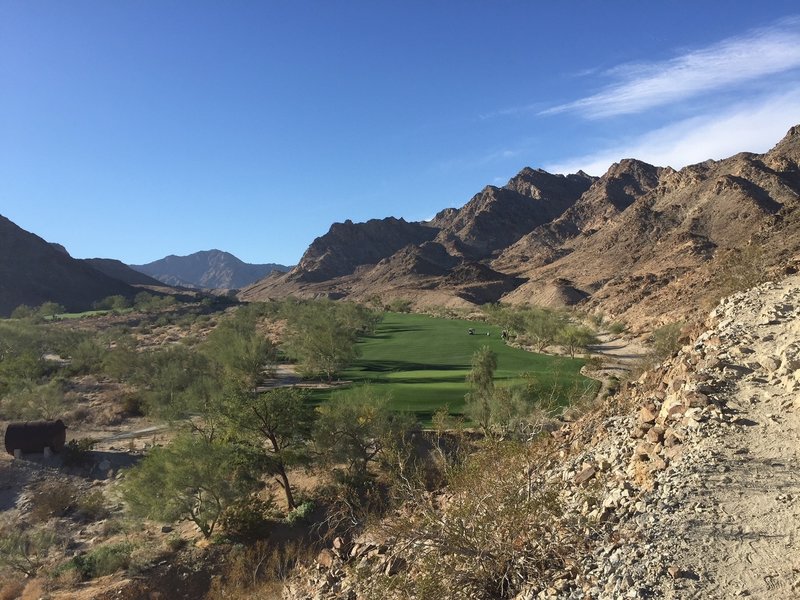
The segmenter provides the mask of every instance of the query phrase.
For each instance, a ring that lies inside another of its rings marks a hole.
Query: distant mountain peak
[[[162,259],[142,265],[131,265],[132,269],[152,277],[165,284],[180,287],[207,289],[238,289],[248,286],[275,271],[284,272],[290,268],[279,264],[251,264],[243,262],[231,253],[217,249],[199,251],[185,256],[171,254]]]

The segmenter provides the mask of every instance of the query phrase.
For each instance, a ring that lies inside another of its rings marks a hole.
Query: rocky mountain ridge
[[[242,291],[241,299],[254,300],[290,295],[347,298],[355,300],[405,298],[422,307],[433,305],[460,306],[499,301],[517,304],[575,305],[648,327],[685,317],[691,309],[719,297],[718,275],[728,257],[749,245],[759,248],[759,268],[766,272],[795,268],[794,260],[800,253],[800,229],[796,210],[800,201],[800,127],[793,127],[781,142],[764,155],[742,153],[721,161],[707,161],[678,170],[657,167],[632,159],[621,160],[599,179],[581,173],[563,176],[526,168],[501,188],[488,186],[461,208],[441,210],[431,222],[411,224],[394,219],[357,224],[334,225],[327,234],[316,239],[298,265],[286,275],[267,278]],[[473,271],[475,278],[468,281],[454,273],[454,269]]]
[[[5,217],[0,216],[0,301],[0,315],[7,316],[19,305],[37,306],[48,301],[58,302],[70,311],[87,310],[96,301],[111,295],[122,295],[133,298],[137,290],[120,280],[110,277],[94,268],[89,264],[73,258],[61,247],[55,246],[35,235],[22,229]]]
[[[135,270],[155,279],[164,284],[177,287],[226,290],[243,288],[276,271],[281,272],[288,271],[288,267],[277,264],[255,264],[245,263],[230,253],[214,249],[215,250],[201,251],[185,256],[170,255],[164,258],[142,265],[129,265]]]

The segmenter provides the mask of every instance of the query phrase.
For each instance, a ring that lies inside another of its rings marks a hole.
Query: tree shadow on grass
[[[407,361],[389,360],[376,360],[372,361],[364,360],[358,360],[353,366],[364,372],[385,373],[409,371],[452,371],[469,369],[469,365],[438,364],[432,363],[420,363]]]
[[[423,327],[417,327],[405,325],[389,325],[385,326],[381,326],[378,332],[364,336],[364,340],[377,339],[391,339],[395,334],[402,333],[422,331]]]

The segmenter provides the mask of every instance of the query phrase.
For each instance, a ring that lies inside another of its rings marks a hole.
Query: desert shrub
[[[292,511],[296,506],[288,473],[290,467],[308,463],[310,459],[308,448],[315,414],[304,393],[296,388],[278,388],[259,393],[241,389],[228,392],[221,408],[224,424],[233,435],[248,445],[263,448],[265,468],[269,474],[277,476],[285,495],[288,509]]]
[[[189,542],[178,534],[174,533],[168,536],[165,541],[165,544],[168,550],[172,552],[177,552],[186,547]]]
[[[131,304],[130,300],[121,295],[111,295],[93,304],[95,308],[101,310],[105,309],[108,310],[120,311],[131,307]]]
[[[389,398],[369,386],[360,386],[334,395],[331,401],[318,408],[318,416],[315,426],[314,438],[319,451],[328,461],[347,464],[350,473],[359,477],[367,475],[369,464],[382,461],[384,449],[399,437],[405,436],[414,426],[413,418],[409,415],[395,412],[390,409]]]
[[[7,520],[0,523],[0,567],[21,573],[27,576],[32,576],[40,569],[49,551],[58,541],[56,534],[49,528],[40,526],[31,528]]]
[[[54,319],[60,314],[66,312],[65,306],[55,302],[49,301],[41,304],[37,309],[37,314],[44,318],[48,318]]]
[[[276,352],[272,343],[257,330],[257,316],[250,311],[244,311],[240,309],[234,316],[223,321],[211,332],[202,347],[204,354],[221,368],[225,375],[247,389],[255,388],[265,371],[270,372],[274,370]]]
[[[418,597],[420,586],[445,598],[448,590],[460,589],[465,597],[512,598],[525,583],[539,581],[545,588],[549,583],[546,575],[550,569],[561,568],[585,546],[582,516],[565,511],[559,499],[560,487],[559,482],[547,481],[538,469],[551,459],[549,446],[545,444],[524,445],[504,443],[491,445],[468,458],[450,482],[451,499],[441,508],[430,502],[427,495],[421,492],[412,511],[404,512],[404,517],[387,524],[388,533],[397,539],[395,547],[414,547],[414,553],[406,558],[413,563],[408,570],[396,576],[396,588]]]
[[[604,361],[602,356],[596,355],[594,356],[589,356],[586,360],[585,365],[588,369],[595,370],[602,369]]]
[[[69,371],[74,374],[98,373],[102,371],[103,363],[103,349],[92,339],[86,338],[78,342],[71,352],[71,362],[69,367]]]
[[[177,301],[175,297],[166,295],[164,296],[157,296],[144,291],[138,293],[134,299],[134,309],[144,312],[153,312],[174,306]]]
[[[284,582],[297,564],[309,561],[313,555],[313,547],[299,542],[293,542],[277,545],[264,540],[260,540],[249,546],[234,545],[225,562],[225,569],[220,578],[216,578],[212,581],[211,588],[206,596],[206,600],[228,600],[232,598],[280,598]]]
[[[27,420],[35,420],[39,419],[52,420],[61,416],[69,406],[64,394],[62,383],[58,380],[54,379],[46,383],[38,385],[31,383],[19,388],[5,396],[0,404],[0,414],[8,419]]]
[[[609,327],[609,332],[615,335],[619,335],[623,333],[626,329],[626,325],[623,323],[618,321],[613,323]]]
[[[128,562],[126,567],[128,576],[138,576],[143,574],[165,558],[165,552],[163,546],[155,543],[140,543],[134,545],[131,551]]]
[[[301,503],[285,517],[286,522],[290,524],[294,524],[306,521],[312,514],[315,508],[314,502],[309,501]]]
[[[302,373],[309,376],[324,376],[329,380],[356,358],[358,354],[356,343],[358,337],[373,330],[380,318],[379,314],[364,307],[345,302],[334,302],[327,300],[316,301],[286,301],[281,305],[280,316],[287,320],[287,332],[284,347],[286,354],[300,365]]]
[[[115,342],[115,346],[104,354],[102,364],[103,372],[111,378],[123,381],[128,380],[134,377],[140,364],[139,355],[136,350],[136,341],[126,333],[118,337]]]
[[[762,247],[756,242],[744,247],[728,250],[721,258],[717,266],[710,288],[715,291],[712,300],[716,301],[735,292],[747,290],[767,280],[768,275],[767,262]]]
[[[220,520],[220,526],[229,537],[244,539],[253,539],[266,536],[269,531],[272,520],[276,515],[276,508],[272,496],[265,500],[257,497],[246,498],[227,507]]]
[[[167,418],[181,417],[197,408],[210,394],[215,381],[214,372],[205,356],[182,345],[174,345],[165,349],[142,353],[137,359],[136,371],[131,378],[140,388],[144,406],[147,414]]]
[[[319,535],[331,539],[337,536],[353,537],[369,523],[382,517],[392,508],[390,489],[381,481],[366,474],[333,471],[331,481],[316,490],[315,500],[324,510],[324,518],[315,525]]]
[[[72,516],[76,519],[89,522],[102,520],[108,517],[110,512],[106,505],[104,495],[99,489],[86,494],[82,494],[77,497],[74,506],[74,511]]]
[[[581,349],[585,349],[591,345],[597,343],[597,338],[592,330],[583,326],[572,324],[565,324],[559,331],[556,336],[556,341],[567,349],[573,359],[577,351]]]
[[[17,307],[12,311],[11,316],[12,319],[33,319],[37,314],[35,309],[27,305],[23,304]]]
[[[185,520],[195,523],[206,538],[210,538],[225,509],[251,494],[259,484],[253,476],[254,464],[248,464],[250,457],[241,453],[238,448],[225,444],[212,442],[200,435],[181,434],[167,447],[153,449],[141,463],[127,471],[121,487],[125,499],[134,516],[154,518],[166,522]]]
[[[410,300],[405,299],[401,298],[396,298],[391,301],[388,305],[388,310],[393,312],[404,313],[410,313],[412,304]]]
[[[620,387],[620,380],[618,376],[612,375],[609,379],[607,391],[608,395],[611,396],[615,394],[619,391]]]
[[[136,392],[127,392],[122,395],[121,401],[123,410],[126,416],[132,417],[143,416],[145,413],[145,409],[144,402],[140,394]]]
[[[681,331],[684,326],[684,322],[674,322],[663,326],[655,330],[651,335],[653,360],[659,362],[671,356],[681,348]]]
[[[84,554],[73,557],[67,564],[65,570],[72,568],[76,569],[85,580],[112,574],[129,566],[134,546],[129,542],[120,542],[113,544],[109,544],[97,547]]]
[[[65,517],[73,507],[76,498],[79,492],[73,484],[53,481],[46,481],[35,485],[31,490],[31,509],[28,517],[35,523],[45,522],[52,518]]]
[[[91,461],[91,457],[90,453],[96,441],[90,438],[71,439],[65,446],[62,453],[62,462],[64,466],[73,466],[78,467],[86,465]]]

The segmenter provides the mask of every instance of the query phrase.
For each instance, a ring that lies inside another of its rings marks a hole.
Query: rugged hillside
[[[283,272],[289,268],[278,264],[255,264],[245,263],[230,253],[218,250],[210,250],[197,252],[187,256],[171,255],[144,265],[131,265],[132,269],[152,277],[165,284],[180,287],[210,289],[238,289],[249,285],[275,271]]]
[[[91,259],[83,259],[83,261],[95,269],[107,275],[130,285],[157,286],[162,287],[164,283],[133,269],[117,259],[95,258]]]
[[[577,202],[556,218],[528,233],[506,249],[493,263],[494,268],[511,272],[522,272],[533,266],[546,264],[568,253],[569,242],[582,233],[590,235],[611,221],[643,195],[657,187],[662,169],[637,160],[626,159],[615,164],[584,193]]]
[[[436,235],[436,230],[419,223],[409,223],[404,220],[390,217],[382,220],[374,219],[362,224],[355,224],[351,221],[333,224],[327,234],[315,239],[303,256],[297,267],[290,272],[287,279],[291,281],[318,282],[353,273],[358,267],[376,262],[391,255],[407,245],[416,245],[430,240]]]
[[[574,204],[589,187],[594,178],[582,173],[566,176],[550,174],[544,171],[526,168],[513,178],[502,188],[488,186],[473,198],[460,210],[446,210],[438,214],[432,223],[442,229],[436,239],[445,244],[451,242],[450,250],[471,259],[489,258],[496,252],[509,246],[536,227],[553,220]]]
[[[724,160],[703,162],[677,171],[626,158],[597,180],[582,173],[563,176],[525,168],[503,188],[487,187],[460,209],[444,209],[429,223],[405,223],[393,219],[359,224],[334,225],[329,233],[314,241],[299,265],[286,276],[268,278],[241,293],[244,300],[288,295],[345,297],[356,299],[405,297],[419,305],[466,305],[490,301],[580,306],[648,327],[680,318],[719,297],[732,263],[747,262],[753,279],[794,267],[795,257],[800,255],[800,225],[796,210],[800,201],[800,127],[794,127],[778,145],[764,155],[742,153]],[[420,232],[418,241],[407,232]]]
[[[37,306],[49,300],[64,305],[68,310],[77,311],[90,308],[92,303],[105,297],[118,294],[132,297],[137,291],[125,283],[100,272],[85,262],[71,258],[66,252],[55,247],[37,236],[22,229],[6,218],[0,215],[0,315],[8,316],[20,304]]]
[[[376,295],[385,299],[400,297],[412,299],[418,304],[466,305],[494,301],[521,284],[522,280],[491,268],[486,261],[535,227],[553,219],[574,203],[591,185],[593,178],[582,173],[568,176],[552,175],[541,170],[525,169],[502,188],[488,186],[460,209],[451,208],[441,211],[430,223],[408,223],[401,219],[390,218],[359,223],[334,224],[328,233],[313,242],[297,266],[286,276],[270,277],[243,291],[242,299],[252,300],[289,295],[344,297],[367,299]]]
[[[616,396],[599,403],[577,420],[565,418],[545,428],[547,433],[493,462],[468,486],[454,485],[412,500],[353,539],[339,538],[319,553],[315,565],[295,572],[283,596],[288,599],[372,598],[377,588],[384,598],[428,598],[418,583],[436,588],[438,598],[508,598],[585,599],[657,598],[662,599],[797,598],[800,593],[796,548],[800,527],[796,512],[800,483],[797,449],[800,435],[797,368],[800,364],[800,276],[796,275],[730,296],[712,311],[702,331],[668,359],[623,386]],[[481,581],[480,566],[484,563],[499,565]],[[532,528],[535,543],[524,544]]]
[[[800,231],[797,214],[800,190],[798,159],[800,152],[800,128],[795,127],[775,148],[763,155],[743,153],[722,161],[709,161],[679,170],[664,169],[659,172],[658,182],[625,209],[599,227],[581,230],[557,246],[550,260],[527,260],[518,253],[515,261],[511,250],[494,265],[526,277],[530,280],[506,296],[503,300],[520,303],[535,301],[547,284],[556,278],[570,281],[571,285],[587,294],[586,305],[617,315],[624,315],[630,320],[655,322],[679,317],[714,295],[720,270],[732,253],[750,245],[754,250],[749,260],[757,260],[759,264],[750,266],[767,274],[771,269],[794,268],[793,260],[800,249]],[[531,247],[541,240],[552,239],[552,229],[540,236],[538,231],[531,235]]]

